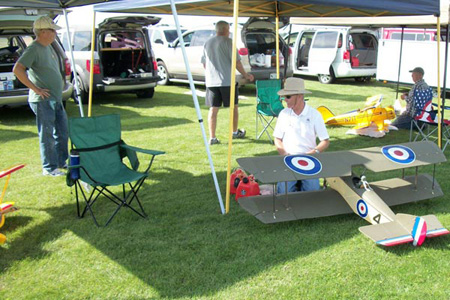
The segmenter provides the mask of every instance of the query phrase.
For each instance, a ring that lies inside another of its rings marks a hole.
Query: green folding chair
[[[256,113],[256,139],[260,139],[260,138],[265,132],[270,140],[273,144],[273,140],[269,132],[269,128],[273,130],[272,123],[274,119],[278,116],[282,109],[284,108],[277,93],[281,88],[281,80],[277,79],[278,80],[260,80],[256,81],[257,102]],[[262,123],[261,124],[263,128],[259,133],[258,123]]]
[[[94,213],[93,205],[101,195],[108,199],[117,206],[105,225],[106,227],[122,207],[128,208],[144,218],[147,216],[138,197],[138,193],[144,181],[149,175],[149,171],[156,156],[165,153],[160,151],[142,149],[125,144],[121,138],[121,124],[119,115],[105,115],[87,118],[69,118],[69,136],[71,143],[71,155],[67,180],[69,186],[75,185],[75,192],[78,218],[82,218],[88,210],[96,225],[100,226]],[[142,172],[138,171],[139,163],[137,152],[150,155],[148,167]],[[122,191],[116,194],[112,191],[110,187],[122,185]],[[91,186],[91,192],[85,192],[82,182]],[[128,158],[131,168],[123,162],[124,157]],[[138,209],[130,206],[135,199]],[[84,209],[82,203],[84,199]]]

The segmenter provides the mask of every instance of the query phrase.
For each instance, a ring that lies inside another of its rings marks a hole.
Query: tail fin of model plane
[[[317,109],[320,113],[322,116],[325,123],[327,122],[327,120],[335,116],[327,107],[323,106],[319,106]]]
[[[435,215],[429,215],[420,217],[404,214],[397,214],[395,220],[391,222],[380,224],[364,226],[359,228],[360,231],[379,245],[386,246],[392,246],[412,242],[414,246],[420,246],[424,241],[426,237],[430,238],[450,233],[447,229],[443,227]]]

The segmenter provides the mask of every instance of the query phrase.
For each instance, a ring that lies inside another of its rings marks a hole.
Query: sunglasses
[[[289,99],[295,95],[287,95],[282,98],[284,99]]]

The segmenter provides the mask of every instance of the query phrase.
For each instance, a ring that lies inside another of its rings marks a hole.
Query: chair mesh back
[[[75,149],[82,149],[100,147],[121,141],[121,127],[119,115],[105,115],[86,118],[71,118],[69,121],[69,135],[72,143]],[[123,164],[119,151],[119,145],[117,144],[106,148],[92,151],[79,151],[80,160],[90,175],[94,178],[103,178],[111,176],[110,172],[121,169]],[[82,180],[91,183],[91,180],[86,176],[85,172],[81,170],[81,176]]]
[[[281,88],[281,80],[259,80],[256,82],[257,94],[257,109],[258,113],[270,116],[278,116],[282,109],[284,108],[277,93]]]

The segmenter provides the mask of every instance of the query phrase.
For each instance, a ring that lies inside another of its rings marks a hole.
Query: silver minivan
[[[160,18],[148,16],[120,16],[106,19],[99,24],[96,33],[96,41],[94,57],[94,93],[108,92],[123,93],[134,93],[140,98],[152,98],[158,81],[157,68],[147,31],[147,25],[159,23]],[[87,103],[89,90],[92,29],[86,25],[78,25],[70,29],[75,65],[75,69],[80,87],[80,97],[83,103]],[[59,34],[67,53],[69,53],[69,46],[66,29],[60,29]]]
[[[337,27],[328,27],[318,26],[314,27],[305,28],[298,32],[293,50],[293,66],[294,74],[318,76],[320,82],[326,84],[334,82],[336,78],[353,78],[357,81],[366,81],[375,76],[377,68],[377,56],[379,31],[367,28]]]
[[[271,79],[276,78],[276,63],[275,52],[277,35],[275,32],[275,25],[269,18],[251,18],[243,25],[238,25],[238,36],[237,45],[238,51],[241,57],[241,61],[247,73],[252,74],[256,80]],[[212,24],[211,26],[192,29],[187,31],[183,34],[183,38],[193,78],[196,83],[204,84],[205,78],[205,71],[201,61],[204,45],[207,40],[215,35],[215,28]],[[161,78],[160,84],[167,84],[172,81],[185,82],[188,78],[179,40],[177,38],[166,51],[157,54],[158,73]],[[284,76],[285,57],[289,57],[289,48],[282,38],[279,37],[279,49],[280,55],[278,58],[280,62],[280,78]],[[237,72],[237,81],[239,85],[243,85],[249,82]],[[291,64],[287,63],[286,77],[293,76]],[[232,26],[229,32],[233,33],[234,30]]]

